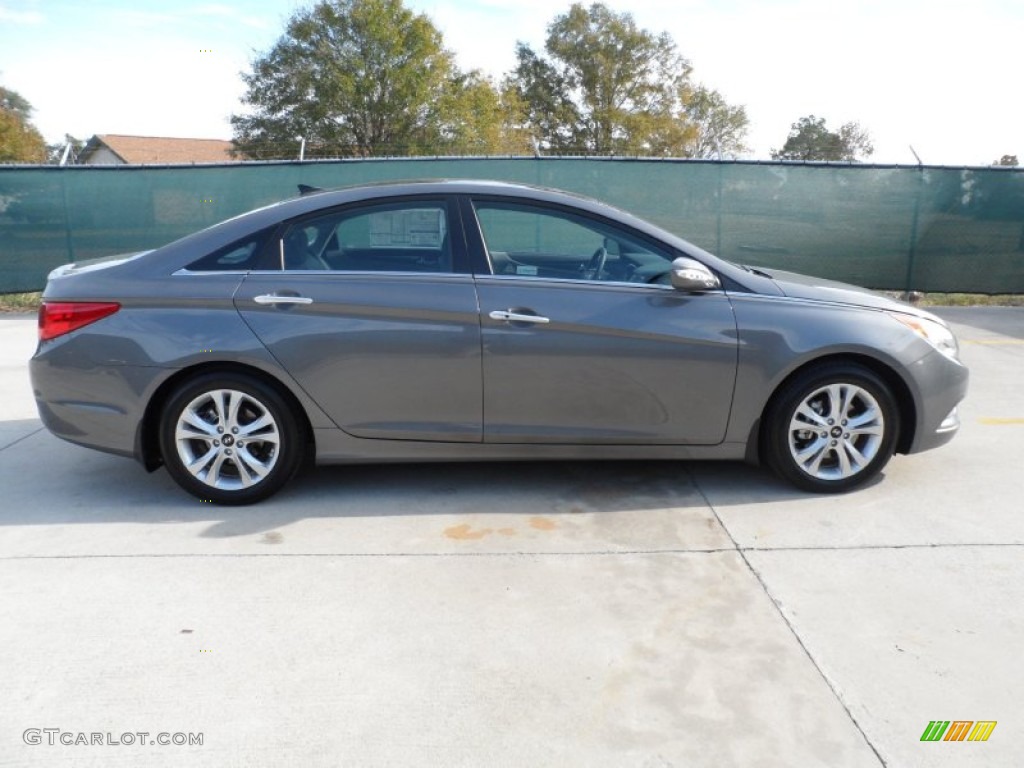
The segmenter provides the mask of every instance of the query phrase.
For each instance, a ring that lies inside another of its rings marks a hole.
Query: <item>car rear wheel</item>
[[[806,370],[788,383],[774,400],[766,416],[767,433],[765,443],[766,461],[779,475],[805,490],[827,493],[842,492],[861,484],[879,473],[892,456],[896,442],[899,422],[896,400],[886,383],[872,371],[860,365],[835,363]]]
[[[168,400],[161,415],[160,444],[167,471],[183,489],[205,501],[231,505],[257,502],[274,494],[294,475],[301,461],[304,443],[299,422],[286,402],[275,389],[255,377],[231,373],[210,373],[188,380]]]

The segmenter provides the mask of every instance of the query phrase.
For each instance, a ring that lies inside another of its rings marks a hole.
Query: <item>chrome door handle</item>
[[[312,298],[297,296],[282,296],[270,294],[264,294],[253,297],[253,301],[258,304],[264,305],[285,304],[296,304],[305,305],[314,303]]]
[[[512,322],[522,322],[540,324],[546,324],[550,323],[550,319],[542,316],[518,313],[510,310],[496,310],[489,313],[490,319]]]

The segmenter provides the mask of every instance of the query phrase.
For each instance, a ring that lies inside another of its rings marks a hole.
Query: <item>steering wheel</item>
[[[606,248],[602,246],[595,251],[590,260],[585,271],[586,279],[599,280],[604,268],[607,258],[607,252]]]

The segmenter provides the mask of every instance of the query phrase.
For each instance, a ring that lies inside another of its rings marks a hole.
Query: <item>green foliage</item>
[[[524,43],[519,42],[516,49],[517,67],[506,81],[507,88],[515,93],[519,103],[523,105],[527,125],[537,139],[548,149],[556,151],[579,151],[577,135],[578,128],[583,120],[579,109],[571,96],[571,88],[565,76],[551,63],[539,56]]]
[[[23,97],[18,93],[12,90],[6,89],[0,86],[0,110],[13,113],[25,122],[29,122],[33,109],[31,104]]]
[[[31,163],[40,163],[46,160],[46,145],[40,133],[32,124],[30,120],[32,108],[29,102],[17,92],[0,87],[0,162]]]
[[[441,134],[441,105],[450,103],[450,92],[456,74],[450,53],[443,48],[441,33],[424,14],[414,14],[399,0],[323,0],[310,9],[298,11],[288,22],[286,31],[269,52],[254,61],[252,72],[242,75],[248,90],[242,101],[253,108],[252,114],[231,116],[238,153],[255,158],[296,157],[301,136],[306,139],[306,156],[369,156],[424,153],[435,150]]]
[[[507,154],[521,155],[533,152],[529,132],[523,127],[522,106],[513,90],[507,88],[499,91],[490,80],[475,70],[469,73],[453,75],[439,107],[439,125],[440,133],[434,150],[440,154],[485,155]]]
[[[477,71],[459,72],[438,30],[425,15],[412,13],[400,0],[322,0],[310,9],[295,12],[274,48],[254,60],[251,72],[242,74],[247,90],[243,100],[250,112],[231,116],[237,155],[259,159],[296,157],[304,137],[306,157],[442,154],[527,154],[540,146],[553,152],[707,157],[716,152],[741,153],[748,119],[743,108],[729,106],[717,92],[689,85],[690,67],[667,34],[656,35],[638,27],[629,13],[617,14],[598,2],[586,8],[577,3],[549,24],[544,56],[519,42],[516,67],[500,87]]]
[[[616,13],[600,2],[586,8],[577,2],[550,23],[543,56],[521,42],[516,46],[517,66],[506,81],[524,106],[526,124],[544,149],[555,153],[630,154],[691,157],[708,155],[706,147],[716,139],[733,151],[740,151],[747,124],[744,108],[730,107],[718,93],[689,85],[690,66],[667,33],[656,34],[638,27],[630,13]]]
[[[14,293],[0,294],[0,313],[29,312],[37,311],[41,302],[41,292],[30,292],[26,293]]]
[[[1001,306],[1024,307],[1024,294],[1000,294],[990,295],[970,293],[927,293],[922,296],[918,306]]]
[[[1004,167],[1016,167],[1019,165],[1018,158],[1016,155],[1005,154],[992,165]]]
[[[728,104],[719,92],[701,85],[694,88],[686,87],[681,95],[684,117],[694,129],[695,134],[688,155],[697,158],[735,157],[750,150],[744,143],[749,125],[749,120],[744,106],[733,106]]]
[[[829,131],[825,123],[825,119],[811,115],[801,118],[792,125],[790,133],[782,149],[770,151],[772,158],[780,160],[819,161],[842,161],[853,162],[871,155],[874,150],[869,134],[855,122],[846,123],[836,132]]]

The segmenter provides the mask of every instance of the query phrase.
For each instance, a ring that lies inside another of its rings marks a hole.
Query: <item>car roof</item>
[[[357,199],[411,195],[490,194],[526,198],[550,202],[560,201],[584,208],[592,207],[622,215],[627,213],[595,199],[575,193],[547,187],[507,181],[468,179],[410,179],[412,180],[381,181],[314,191],[266,207],[278,210],[283,207],[307,208],[305,205],[293,205],[299,201],[315,201],[314,210],[336,204],[342,204]]]
[[[147,270],[149,264],[161,263],[161,270],[173,271],[210,252],[249,234],[276,225],[283,221],[348,203],[395,197],[426,195],[489,195],[527,200],[534,202],[565,205],[586,213],[609,218],[702,259],[709,265],[738,279],[750,279],[739,268],[721,260],[682,238],[628,212],[592,198],[561,190],[506,181],[463,179],[421,179],[367,183],[330,190],[311,192],[244,213],[159,248],[135,262],[134,269]]]
[[[259,215],[267,217],[267,224],[327,208],[356,201],[390,197],[425,195],[489,195],[527,200],[542,203],[562,204],[588,213],[611,218],[660,239],[678,239],[676,236],[629,212],[588,196],[568,191],[516,182],[470,179],[420,179],[412,180],[375,182],[304,194],[242,215],[238,218]],[[688,248],[693,247],[690,243],[679,241]]]

